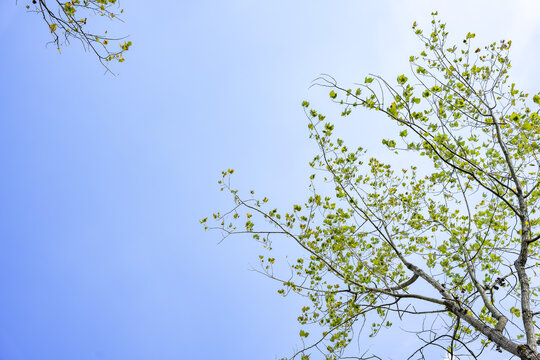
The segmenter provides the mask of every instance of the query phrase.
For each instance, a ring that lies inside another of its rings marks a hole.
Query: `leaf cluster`
[[[125,11],[119,8],[117,0],[73,0],[65,2],[42,0],[32,0],[25,6],[29,11],[41,16],[47,26],[50,33],[52,43],[60,50],[61,46],[68,45],[73,40],[78,40],[86,50],[93,52],[105,68],[110,71],[107,63],[114,60],[121,63],[125,61],[124,54],[132,45],[132,41],[124,41],[123,38],[110,37],[107,30],[96,32],[90,27],[93,18],[95,23],[98,18],[122,22],[121,15]],[[117,41],[121,41],[116,49],[114,46]]]

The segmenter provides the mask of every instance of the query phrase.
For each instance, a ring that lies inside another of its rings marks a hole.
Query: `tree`
[[[291,265],[292,278],[281,278],[274,272],[281,260],[260,255],[261,272],[282,282],[281,294],[297,293],[309,299],[298,319],[305,328],[299,333],[304,347],[290,358],[310,359],[312,353],[322,353],[325,359],[353,358],[357,359],[380,358],[376,353],[350,356],[348,347],[356,331],[373,337],[396,321],[419,318],[428,326],[417,329],[419,347],[409,358],[425,358],[432,347],[442,348],[450,359],[480,358],[492,351],[505,352],[522,359],[540,359],[537,344],[540,334],[535,317],[540,315],[538,287],[531,281],[538,267],[540,230],[538,216],[540,193],[540,118],[538,112],[540,96],[534,95],[530,104],[528,95],[509,82],[511,40],[493,43],[481,49],[471,45],[476,34],[468,33],[460,46],[447,44],[448,32],[434,12],[431,32],[427,35],[414,24],[412,29],[426,48],[419,55],[410,57],[411,76],[399,75],[394,83],[372,74],[356,89],[348,89],[326,74],[315,80],[318,85],[329,90],[330,99],[341,108],[341,116],[349,116],[356,109],[367,109],[385,116],[397,129],[397,139],[381,140],[395,154],[411,153],[417,160],[416,166],[399,169],[368,156],[365,149],[350,150],[335,134],[338,121],[331,121],[303,101],[311,138],[317,143],[319,152],[309,165],[317,171],[311,176],[310,195],[304,205],[294,205],[290,211],[283,213],[268,206],[268,198],[256,199],[253,192],[245,197],[230,185],[232,170],[224,171],[220,186],[234,198],[234,206],[229,212],[213,214],[217,225],[208,225],[207,219],[201,220],[207,229],[218,229],[224,235],[249,234],[267,249],[272,250],[271,237],[282,236],[296,243],[305,255]]]
[[[61,46],[69,44],[71,40],[76,40],[80,41],[85,50],[89,50],[95,54],[103,66],[110,72],[107,63],[114,60],[120,62],[124,61],[124,52],[128,50],[132,44],[131,41],[125,41],[121,38],[115,38],[108,35],[106,30],[102,32],[95,32],[89,29],[90,23],[90,18],[94,17],[93,20],[97,20],[96,16],[111,21],[122,21],[120,17],[124,10],[118,8],[117,0],[72,0],[68,2],[37,0],[33,0],[25,7],[30,11],[40,15],[47,26],[52,38],[51,42],[60,50]],[[124,41],[119,44],[119,48],[111,48],[116,45],[116,41]]]

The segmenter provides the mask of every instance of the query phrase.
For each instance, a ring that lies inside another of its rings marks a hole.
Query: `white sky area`
[[[106,76],[94,57],[75,43],[59,52],[47,45],[49,30],[37,16],[25,12],[26,1],[1,0],[0,13],[0,240],[0,359],[158,360],[199,359],[270,360],[290,355],[300,344],[296,319],[305,301],[293,296],[284,299],[277,295],[278,284],[248,270],[264,250],[248,238],[233,238],[218,245],[219,233],[204,232],[197,221],[217,210],[228,210],[232,202],[218,190],[217,181],[222,169],[235,168],[234,186],[270,198],[272,206],[286,209],[305,200],[311,172],[308,165],[317,150],[309,139],[301,102],[305,99],[330,118],[339,119],[340,109],[330,103],[326,89],[308,87],[320,73],[330,74],[346,86],[362,81],[369,72],[394,80],[397,75],[409,72],[409,57],[423,50],[410,28],[415,19],[423,29],[430,29],[431,12],[437,10],[455,42],[471,31],[479,47],[500,39],[512,40],[512,76],[519,88],[536,93],[540,88],[540,1],[426,1],[296,0],[122,1],[125,23],[114,27],[113,34],[128,34],[133,44],[123,64],[113,67],[119,76]],[[377,114],[358,111],[338,125],[352,149],[360,145],[369,150],[369,155],[383,156],[380,138],[397,130]],[[385,359],[402,359],[417,348],[416,337],[403,331],[416,329],[419,324],[408,320],[373,339],[362,336],[351,345],[351,351],[373,351]],[[275,241],[275,258],[294,257],[300,251],[290,244]],[[413,158],[392,159],[401,164]],[[485,358],[498,359],[496,353]]]

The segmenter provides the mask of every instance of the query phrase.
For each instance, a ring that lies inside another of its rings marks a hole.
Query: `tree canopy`
[[[103,66],[108,70],[108,62],[112,61],[125,62],[124,55],[133,43],[122,38],[111,37],[106,30],[102,30],[103,22],[97,19],[103,19],[107,21],[122,21],[121,16],[124,10],[119,8],[117,0],[72,0],[67,2],[40,0],[30,0],[26,6],[28,10],[40,16],[46,24],[51,37],[51,41],[59,51],[62,46],[67,45],[73,40],[78,40],[86,50],[95,54]],[[95,29],[97,24],[99,30]]]
[[[355,336],[376,336],[387,326],[417,318],[418,349],[411,354],[403,354],[403,358],[420,359],[427,357],[433,347],[442,349],[450,359],[489,358],[494,351],[507,353],[522,359],[540,359],[537,348],[540,332],[535,318],[540,314],[538,284],[534,281],[539,261],[540,140],[539,95],[530,96],[510,81],[509,41],[494,42],[484,47],[473,46],[475,34],[468,33],[461,44],[448,44],[446,25],[433,13],[432,29],[426,33],[414,24],[413,31],[425,47],[420,54],[410,57],[411,74],[401,74],[391,81],[371,74],[356,88],[343,86],[331,76],[324,75],[315,80],[318,85],[329,90],[329,96],[345,118],[362,109],[384,116],[395,129],[395,137],[381,140],[389,150],[398,154],[410,153],[418,161],[414,166],[398,168],[375,158],[366,149],[349,147],[337,135],[340,121],[321,114],[307,102],[303,103],[311,138],[317,143],[319,152],[309,164],[314,170],[307,200],[284,212],[271,208],[269,198],[257,198],[252,190],[245,194],[231,185],[232,169],[224,171],[219,182],[222,190],[230,193],[234,201],[232,208],[201,220],[206,229],[219,230],[225,236],[248,234],[271,253],[260,256],[260,271],[283,284],[279,293],[285,296],[295,292],[309,301],[299,314],[301,349],[289,357],[302,359],[379,358],[378,352],[358,354],[349,346]],[[292,263],[272,256],[272,238],[281,236],[294,242],[304,254]],[[277,274],[278,264],[290,265],[291,273]]]

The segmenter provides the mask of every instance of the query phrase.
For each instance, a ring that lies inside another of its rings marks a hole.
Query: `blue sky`
[[[309,141],[300,102],[305,99],[329,110],[326,92],[307,88],[319,73],[330,73],[342,82],[352,84],[371,72],[393,77],[407,70],[409,56],[419,48],[409,28],[414,20],[429,26],[429,13],[437,9],[457,39],[469,31],[476,32],[479,44],[504,38],[514,40],[513,56],[514,78],[522,88],[537,92],[540,76],[537,66],[540,10],[534,1],[474,1],[285,1],[172,2],[124,1],[125,23],[114,31],[129,35],[133,45],[126,62],[113,68],[119,76],[106,76],[96,59],[75,43],[59,52],[47,46],[48,30],[36,15],[26,13],[22,1],[1,1],[0,8],[0,242],[0,360],[69,359],[273,359],[290,354],[298,343],[296,319],[302,300],[277,296],[277,284],[249,270],[262,249],[247,238],[231,238],[217,246],[220,234],[203,232],[197,220],[231,204],[218,190],[217,181],[222,169],[234,168],[236,185],[268,195],[277,206],[287,206],[304,198],[309,172],[307,164],[316,150]],[[358,113],[349,133],[356,144],[379,151],[378,135],[385,132],[383,119]],[[278,251],[291,254],[297,250],[284,245]],[[401,351],[388,351],[387,356],[400,358]],[[361,341],[364,350],[371,344]]]

